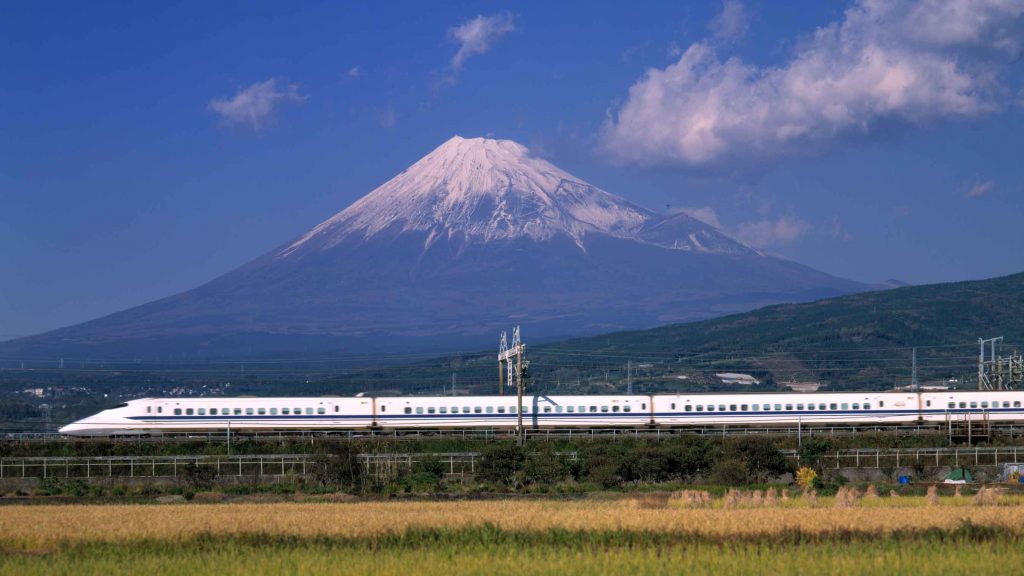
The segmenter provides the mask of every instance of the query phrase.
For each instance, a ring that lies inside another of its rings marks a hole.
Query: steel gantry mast
[[[504,330],[501,334],[498,358],[499,370],[499,394],[504,395],[505,386],[515,386],[517,391],[517,433],[521,443],[523,439],[523,397],[525,390],[525,371],[528,363],[525,359],[525,346],[520,339],[520,326],[515,326],[513,330],[512,343],[510,347]]]

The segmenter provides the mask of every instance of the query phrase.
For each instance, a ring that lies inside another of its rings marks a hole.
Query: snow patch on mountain
[[[711,226],[686,217],[686,230],[669,231],[670,241],[643,239],[643,230],[667,219],[596,187],[529,153],[527,148],[513,141],[455,136],[404,171],[347,208],[317,226],[280,251],[279,258],[309,250],[326,250],[350,238],[365,240],[379,234],[402,232],[427,232],[424,250],[441,238],[463,237],[469,241],[487,241],[521,238],[543,241],[559,235],[566,235],[584,251],[586,235],[595,233],[657,244],[666,248],[718,252],[746,251],[745,247],[727,238]],[[693,235],[699,232],[717,234],[725,240],[702,243]]]

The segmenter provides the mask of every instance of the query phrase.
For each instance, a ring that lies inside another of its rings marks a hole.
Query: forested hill
[[[920,381],[958,378],[973,387],[979,337],[1005,336],[1005,352],[1024,344],[1024,273],[984,280],[906,287],[827,299],[810,303],[770,306],[750,312],[699,322],[671,325],[649,330],[622,332],[528,347],[534,391],[623,391],[630,380],[636,391],[721,389],[712,374],[724,371],[750,372],[768,382],[819,382],[831,389],[862,388],[884,389],[910,383],[912,348],[916,347]],[[360,383],[369,390],[392,387],[408,392],[439,393],[455,373],[461,389],[493,393],[497,370],[493,352],[488,351],[340,378],[347,384]],[[529,344],[529,324],[523,324],[524,336]]]

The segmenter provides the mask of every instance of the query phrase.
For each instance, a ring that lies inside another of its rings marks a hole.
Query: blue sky
[[[1024,142],[1024,1],[788,2],[710,2],[552,3],[547,2],[347,3],[8,3],[0,23],[0,340],[90,319],[193,287],[295,237],[381,184],[454,134],[515,139],[575,175],[654,210],[689,210],[749,243],[834,274],[868,282],[892,278],[918,283],[989,277],[1024,270],[1021,147]]]

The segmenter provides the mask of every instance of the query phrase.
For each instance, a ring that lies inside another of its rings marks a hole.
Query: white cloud
[[[459,44],[459,49],[451,61],[452,68],[457,72],[461,70],[466,60],[472,56],[487,52],[495,41],[507,33],[515,30],[514,16],[506,11],[488,16],[480,15],[458,26],[450,28],[448,32],[449,36]]]
[[[709,28],[716,39],[726,42],[731,42],[737,40],[745,35],[749,27],[749,15],[743,3],[737,0],[724,0],[721,12],[709,23]]]
[[[263,82],[259,82],[240,90],[232,98],[216,99],[209,102],[209,108],[221,116],[224,123],[231,125],[246,125],[258,130],[270,120],[275,109],[280,104],[286,102],[301,102],[307,98],[299,93],[297,84],[280,83],[275,77]]]
[[[826,233],[834,239],[840,240],[847,243],[853,239],[853,235],[847,231],[841,222],[838,216],[834,216],[830,225],[826,227]]]
[[[939,119],[973,117],[1001,109],[1009,97],[1000,79],[1000,67],[1017,57],[1024,39],[1024,0],[860,0],[845,12],[841,20],[816,30],[782,66],[758,67],[735,57],[721,58],[711,43],[695,42],[670,67],[650,70],[631,87],[627,100],[603,128],[603,149],[617,160],[644,165],[661,164],[718,168],[788,154],[812,154],[846,137],[869,135],[878,124],[919,124]]]
[[[968,198],[978,198],[987,194],[993,190],[995,186],[994,181],[989,180],[987,181],[975,181],[971,186],[965,186],[965,196]]]
[[[361,70],[359,66],[352,66],[346,73],[346,75],[351,78],[355,78],[361,76]]]
[[[750,246],[764,248],[788,244],[802,237],[812,230],[812,226],[804,220],[794,216],[783,216],[776,219],[766,219],[742,223],[736,227],[733,233],[736,239]]]
[[[680,208],[679,211],[691,217],[713,226],[716,228],[723,229],[722,225],[714,208],[710,207],[696,207],[692,208]]]

